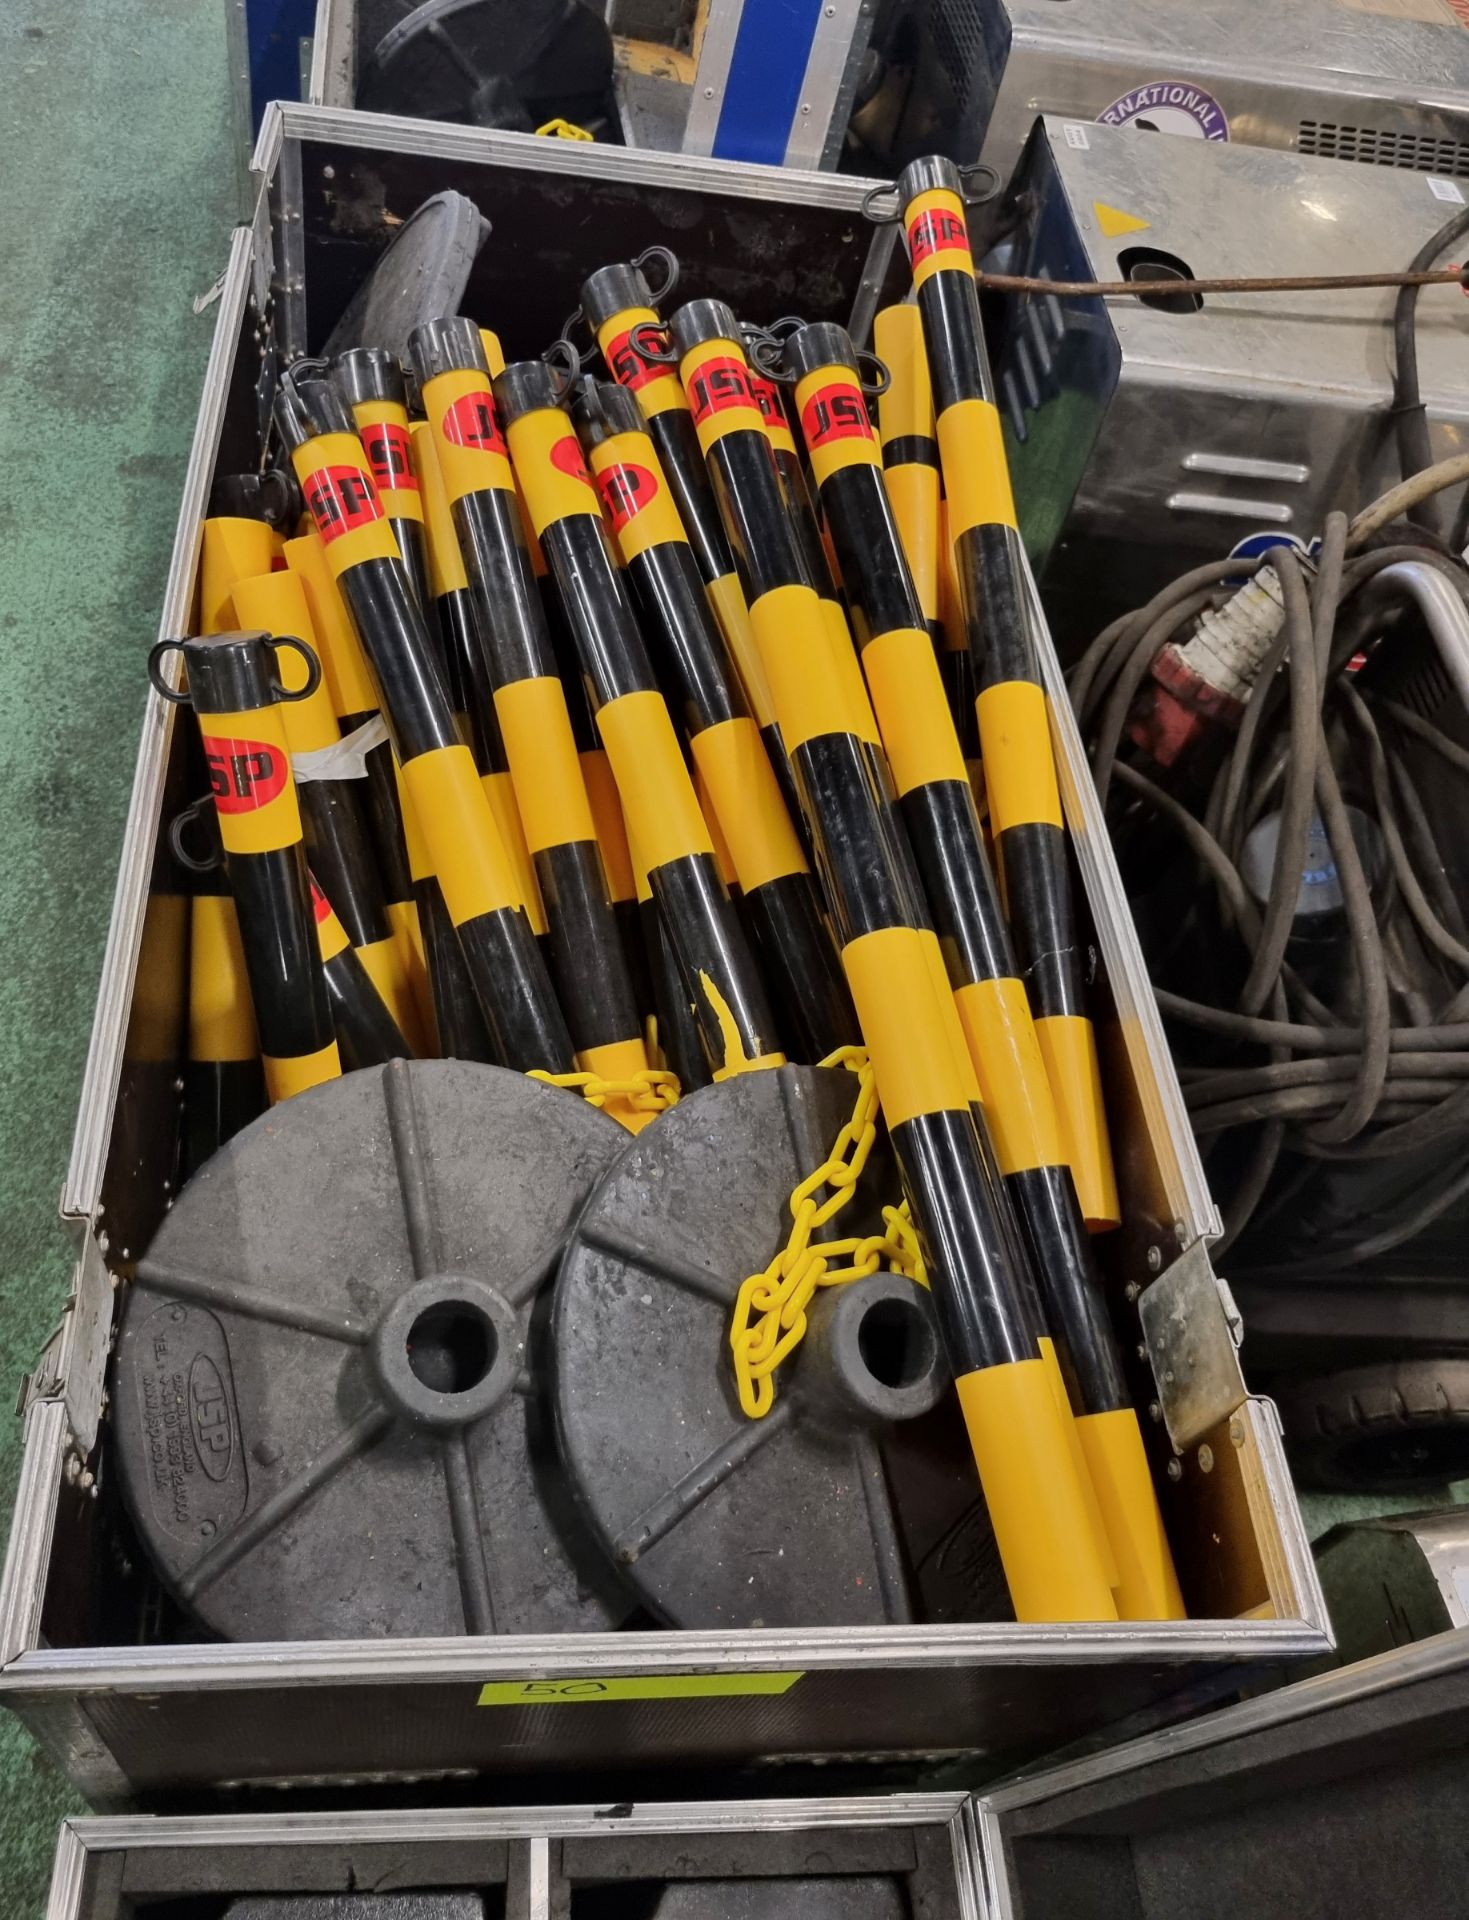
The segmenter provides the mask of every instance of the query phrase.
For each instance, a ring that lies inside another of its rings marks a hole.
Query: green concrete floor
[[[0,502],[0,818],[11,822],[0,878],[0,1195],[0,1517],[11,1510],[21,1430],[4,1415],[12,1390],[55,1322],[69,1266],[56,1214],[98,977],[142,704],[144,653],[154,637],[179,494],[214,314],[192,308],[221,270],[237,197],[224,32],[225,0],[10,0],[0,10],[0,113],[6,193],[0,217],[0,462],[13,479]],[[58,1821],[81,1805],[10,1720],[0,1715],[0,1920],[40,1920]],[[1310,1532],[1395,1502],[1307,1501]]]
[[[69,1263],[56,1215],[97,984],[143,699],[145,654],[155,630],[213,315],[192,307],[221,271],[237,204],[224,27],[226,0],[9,0],[0,10],[0,103],[5,191],[0,213],[0,467],[11,479],[0,492],[0,818],[9,822],[0,881],[0,1194],[0,1515],[10,1513],[19,1457],[20,1425],[7,1417],[15,1386],[55,1322]],[[0,1718],[0,1916],[28,1920],[43,1913],[58,1820],[77,1803],[9,1718]]]

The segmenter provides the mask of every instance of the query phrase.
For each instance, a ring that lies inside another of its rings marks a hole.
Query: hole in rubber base
[[[892,1389],[908,1388],[924,1377],[934,1361],[934,1334],[928,1319],[917,1304],[894,1299],[877,1300],[865,1313],[858,1328],[858,1349],[866,1369],[882,1386]]]
[[[405,1344],[410,1369],[420,1383],[436,1393],[461,1394],[481,1384],[494,1365],[498,1346],[496,1331],[487,1316],[465,1302],[446,1302],[429,1307],[411,1323]]]

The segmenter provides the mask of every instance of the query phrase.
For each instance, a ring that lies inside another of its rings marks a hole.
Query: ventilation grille
[[[1390,167],[1441,176],[1469,178],[1469,145],[1446,139],[1343,124],[1303,120],[1298,129],[1299,150],[1305,154]]]

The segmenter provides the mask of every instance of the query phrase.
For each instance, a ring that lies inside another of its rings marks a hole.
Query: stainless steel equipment
[[[1228,6],[1180,6],[1168,0],[918,0],[913,9],[918,45],[913,83],[895,144],[898,160],[938,149],[963,162],[981,156],[1008,177],[1038,112],[1159,131],[1454,176],[1469,174],[1469,20],[1459,0],[1300,0],[1286,8],[1267,0],[1232,0]]]
[[[1007,297],[996,368],[1021,522],[1063,654],[1180,573],[1258,533],[1312,538],[1328,509],[1360,507],[1399,479],[1391,416],[1393,291],[1188,297],[1160,291],[1144,300]],[[1048,118],[1036,130],[1013,184],[1019,224],[1007,249],[1006,268],[1055,279],[1349,273],[1370,267],[1402,268],[1469,195],[1452,181],[1256,149],[1140,139],[1131,131]],[[1453,287],[1425,290],[1418,301],[1418,360],[1435,458],[1461,450],[1469,427],[1469,394],[1462,377],[1469,304]]]
[[[1207,1260],[1216,1223],[1054,660],[1047,656],[1063,794],[1100,953],[1098,1018],[1126,1225],[1101,1248],[1119,1298],[1140,1294],[1146,1312],[1131,1339],[1155,1360],[1155,1465],[1192,1619],[1176,1623],[1057,1628],[1008,1624],[251,1644],[194,1644],[165,1609],[125,1528],[110,1464],[102,1382],[115,1301],[170,1200],[184,1001],[181,918],[158,828],[187,796],[184,731],[158,697],[148,700],[111,930],[63,1209],[79,1253],[72,1299],[27,1388],[25,1462],[0,1599],[0,1693],[94,1802],[235,1783],[372,1780],[616,1764],[619,1769],[848,1755],[916,1761],[955,1753],[990,1771],[1167,1700],[1237,1685],[1237,1669],[1323,1652],[1330,1633],[1269,1403],[1247,1398],[1235,1354],[1236,1320]],[[199,528],[216,459],[233,472],[255,461],[277,358],[317,348],[389,232],[426,195],[451,186],[472,197],[494,225],[469,284],[468,306],[500,328],[509,355],[538,350],[558,327],[589,267],[665,239],[683,256],[687,282],[765,321],[797,304],[812,318],[870,314],[890,255],[859,214],[868,183],[289,106],[269,112],[255,160],[264,190],[254,224],[234,236],[163,611],[165,635],[189,629]]]
[[[1337,1920],[1343,1913],[1379,1920],[1406,1910],[1425,1920],[1461,1915],[1469,1852],[1469,1640],[1447,1634],[1060,1768],[1041,1772],[973,1798],[951,1793],[841,1799],[229,1818],[81,1820],[63,1826],[47,1920],[147,1920],[150,1899],[261,1888],[322,1894],[346,1887],[485,1889],[512,1920],[547,1920],[587,1910],[585,1898],[640,1877],[661,1879],[687,1897],[715,1882],[777,1891],[804,1872],[843,1876],[848,1892],[893,1878],[927,1920],[1238,1920]]]

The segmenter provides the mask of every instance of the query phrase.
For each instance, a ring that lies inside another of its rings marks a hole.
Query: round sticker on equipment
[[[1100,124],[1135,127],[1143,131],[1164,132],[1217,141],[1229,141],[1229,123],[1221,106],[1208,92],[1188,82],[1153,82],[1131,90],[1109,105],[1097,118]]]

